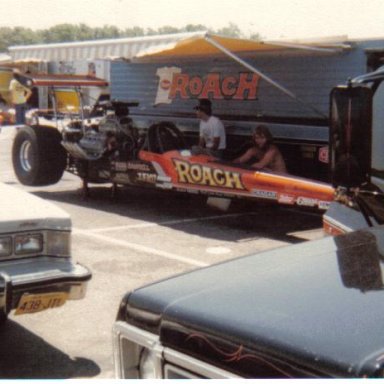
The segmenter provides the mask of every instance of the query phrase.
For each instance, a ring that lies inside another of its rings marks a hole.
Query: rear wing
[[[85,75],[79,75],[47,74],[29,74],[27,75],[21,75],[20,79],[26,86],[31,87],[42,87],[42,86],[67,88],[80,87],[106,87],[110,84],[108,82],[102,79],[91,76]]]
[[[81,92],[81,88],[90,87],[102,89],[108,87],[109,83],[103,79],[97,78],[93,76],[85,75],[53,74],[18,74],[18,81],[28,88],[39,87],[48,87],[52,105],[52,109],[35,111],[33,116],[50,118],[55,117],[55,119],[59,118],[61,114],[75,114],[83,116],[84,111],[83,110],[84,105],[83,100],[83,92]]]

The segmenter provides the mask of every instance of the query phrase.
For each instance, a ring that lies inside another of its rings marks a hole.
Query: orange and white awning
[[[215,55],[220,53],[212,42],[224,47],[235,54],[246,52],[266,52],[296,49],[300,49],[333,52],[339,51],[351,47],[347,44],[343,43],[343,39],[339,38],[332,41],[315,40],[301,43],[282,41],[266,42],[247,39],[229,38],[204,32],[196,32],[151,36],[88,41],[64,43],[17,46],[9,47],[9,54],[14,62],[31,60],[52,61],[66,61],[123,58],[129,60],[141,58],[155,58],[171,56],[183,57]]]

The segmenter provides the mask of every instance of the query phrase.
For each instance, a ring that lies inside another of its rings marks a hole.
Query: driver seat
[[[148,134],[148,150],[152,152],[161,154],[173,150],[181,150],[186,148],[184,139],[181,132],[179,130],[173,123],[167,122],[163,122],[152,125],[149,129]]]

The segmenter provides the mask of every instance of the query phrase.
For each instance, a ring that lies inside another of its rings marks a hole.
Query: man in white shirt
[[[200,99],[198,104],[195,108],[197,116],[200,120],[200,137],[198,150],[195,148],[194,152],[208,154],[219,158],[223,158],[223,153],[226,147],[226,135],[224,126],[220,119],[212,115],[212,109],[210,99]]]

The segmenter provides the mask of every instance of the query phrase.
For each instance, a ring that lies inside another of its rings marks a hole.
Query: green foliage
[[[133,37],[180,33],[181,32],[190,32],[206,30],[211,33],[216,33],[224,36],[233,37],[244,37],[240,29],[236,24],[230,23],[229,25],[216,31],[208,28],[200,24],[189,24],[182,28],[178,28],[167,25],[159,28],[156,30],[150,28],[146,29],[136,26],[123,30],[111,25],[105,25],[102,27],[91,28],[85,24],[73,25],[75,24],[60,24],[47,29],[35,31],[31,29],[22,27],[0,27],[0,51],[6,51],[9,46],[52,43],[69,42],[127,37]],[[253,39],[260,40],[260,34],[255,34],[250,37]]]
[[[249,38],[252,40],[261,41],[262,39],[261,35],[258,33],[255,33],[251,34]]]
[[[39,34],[27,28],[19,27],[12,28],[6,27],[0,27],[0,52],[6,50],[8,46],[15,45],[24,45],[35,44],[41,42],[41,38]]]
[[[232,23],[229,23],[229,25],[218,30],[217,32],[219,35],[236,38],[243,37],[244,37],[241,32],[240,28],[236,25]]]

